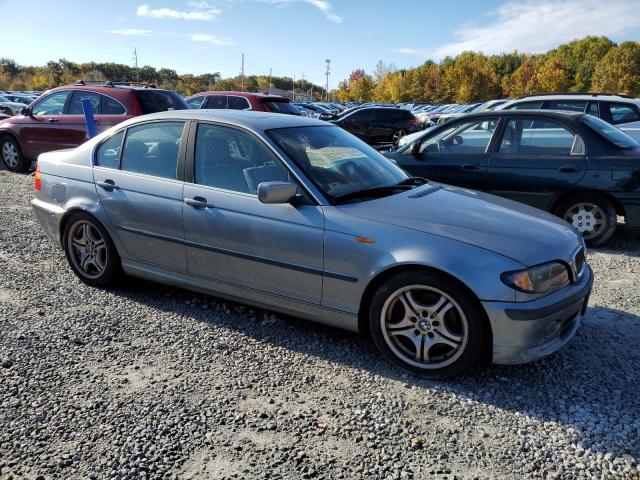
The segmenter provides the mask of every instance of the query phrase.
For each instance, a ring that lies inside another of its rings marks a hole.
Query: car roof
[[[129,125],[156,120],[184,120],[207,121],[215,121],[256,131],[264,131],[273,129],[312,126],[332,126],[332,124],[307,117],[276,113],[241,110],[191,109],[184,110],[173,110],[140,116],[119,125]]]
[[[263,100],[267,100],[272,99],[278,101],[291,101],[288,98],[274,94],[270,94],[251,92],[225,91],[207,91],[203,92],[200,92],[192,95],[190,98],[201,96],[205,96],[226,95],[236,96],[248,98],[258,98]]]
[[[509,116],[516,117],[520,116],[531,117],[539,117],[565,119],[577,119],[587,114],[580,112],[551,110],[529,109],[522,109],[520,110],[494,110],[471,113],[464,114],[456,118],[456,120],[476,118],[503,116]],[[449,123],[443,124],[448,125]]]
[[[640,102],[640,99],[626,95],[593,93],[586,93],[584,94],[543,94],[524,96],[514,100],[511,103],[527,101],[546,100],[604,100],[620,102],[632,102],[636,103]]]

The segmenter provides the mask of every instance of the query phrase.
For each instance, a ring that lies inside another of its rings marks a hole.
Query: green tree
[[[640,42],[624,42],[618,46],[610,49],[604,57],[598,63],[593,74],[592,89],[595,91],[614,93],[626,93],[634,95],[640,95]]]

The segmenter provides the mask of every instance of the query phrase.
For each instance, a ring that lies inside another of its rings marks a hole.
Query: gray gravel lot
[[[620,230],[608,248],[590,252],[589,259],[597,278],[586,319],[573,342],[560,353],[536,363],[517,367],[494,366],[448,382],[420,381],[387,365],[366,341],[355,335],[196,294],[130,278],[117,290],[103,291],[86,287],[70,272],[63,255],[46,240],[29,208],[32,178],[0,171],[0,478],[161,478],[346,478],[638,478],[640,450],[640,231]]]

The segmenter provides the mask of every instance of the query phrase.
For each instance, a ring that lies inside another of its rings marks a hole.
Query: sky
[[[44,65],[47,61],[62,58],[77,62],[115,62],[133,65],[133,49],[137,50],[138,64],[175,69],[179,73],[220,73],[225,77],[237,75],[241,68],[241,55],[245,53],[245,75],[268,74],[271,67],[274,75],[304,78],[324,86],[325,59],[331,59],[330,88],[334,88],[357,67],[371,73],[380,59],[399,68],[419,65],[428,59],[438,60],[465,50],[481,51],[488,54],[514,51],[539,53],[585,35],[605,35],[617,42],[640,39],[640,0],[542,0],[535,1],[473,0],[436,1],[432,0],[117,0],[81,2],[68,0],[0,0],[0,57],[8,57],[23,65]]]

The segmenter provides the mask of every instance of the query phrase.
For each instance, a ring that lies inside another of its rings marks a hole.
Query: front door
[[[485,181],[489,147],[499,119],[492,117],[483,117],[478,119],[454,121],[445,129],[426,137],[419,146],[418,152],[414,155],[403,155],[399,164],[413,175],[425,177],[440,182],[456,186],[481,190],[486,189]]]
[[[32,117],[25,117],[21,122],[20,130],[21,146],[26,157],[30,159],[36,159],[39,154],[50,151],[65,148],[60,141],[60,124],[66,104],[71,92],[68,90],[62,90],[51,93],[39,100],[31,109]]]
[[[583,178],[588,167],[584,143],[578,134],[574,132],[567,126],[555,120],[534,118],[515,117],[508,120],[502,129],[500,141],[496,143],[496,150],[490,157],[487,172],[486,190],[492,193],[525,203],[541,209],[548,210],[554,198],[565,191],[569,190]]]
[[[94,172],[94,178],[100,200],[125,250],[123,257],[140,262],[186,272],[186,257],[184,243],[183,218],[183,183],[178,166],[184,154],[180,147],[183,142],[184,121],[161,121],[148,123],[128,128],[123,142],[124,131],[117,133],[99,145]]]
[[[320,305],[322,285],[324,221],[322,208],[305,201],[295,204],[263,204],[257,199],[257,187],[261,182],[289,180],[289,175],[286,169],[258,138],[246,131],[214,124],[201,123],[197,127],[193,152],[193,169],[192,182],[185,183],[184,226],[189,272],[194,274],[233,285]]]

